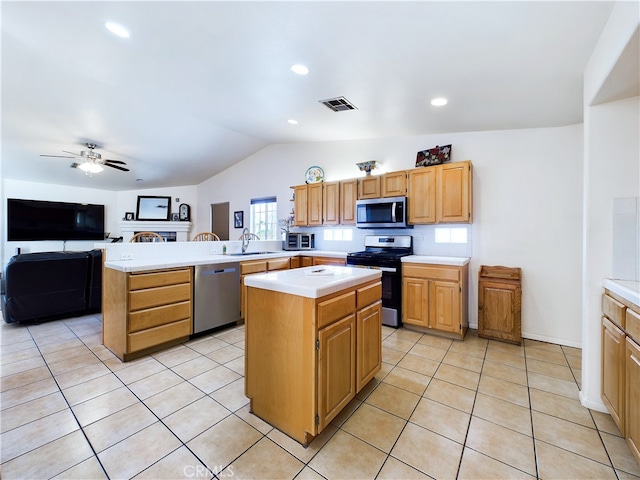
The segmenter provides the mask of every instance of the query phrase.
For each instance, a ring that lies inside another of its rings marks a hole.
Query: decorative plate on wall
[[[318,183],[323,182],[324,178],[324,172],[322,168],[318,166],[313,166],[308,168],[305,174],[305,181],[307,184]]]

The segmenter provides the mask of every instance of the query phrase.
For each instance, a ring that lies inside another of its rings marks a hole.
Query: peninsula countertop
[[[640,282],[627,280],[603,279],[603,287],[618,295],[632,303],[640,307]]]
[[[380,279],[382,272],[378,270],[327,265],[306,267],[290,270],[284,270],[255,274],[245,277],[244,282],[245,286],[259,288],[309,298],[319,298],[332,293],[370,281]]]
[[[267,253],[262,253],[258,252],[241,255],[233,254],[187,254],[181,255],[169,254],[159,255],[154,259],[146,258],[126,260],[105,261],[105,267],[124,272],[140,272],[152,270],[158,270],[191,266],[217,264],[275,258],[302,256],[316,256],[340,258],[346,258],[347,253],[343,252],[314,250],[303,250],[301,251],[275,251]]]

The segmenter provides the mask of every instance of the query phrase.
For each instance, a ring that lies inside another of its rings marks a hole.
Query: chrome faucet
[[[245,227],[242,232],[242,253],[246,253],[245,252],[248,247],[250,239],[250,236],[249,229]]]

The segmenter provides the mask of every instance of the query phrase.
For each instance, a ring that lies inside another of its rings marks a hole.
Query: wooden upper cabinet
[[[439,165],[437,169],[436,186],[437,191],[436,200],[436,221],[444,223],[471,223],[472,219],[472,173],[470,161],[466,161],[447,164]]]
[[[399,171],[395,172],[387,173],[381,176],[381,183],[382,197],[390,197],[407,196],[407,171]]]
[[[340,210],[341,206],[340,201],[340,182],[330,182],[322,184],[324,188],[322,206],[323,204],[323,224],[328,225],[336,225],[340,223]]]
[[[408,171],[408,222],[412,224],[436,223],[436,169],[426,167]]]
[[[355,219],[356,211],[355,203],[356,203],[358,192],[358,184],[356,179],[343,181],[340,182],[340,223],[346,225],[355,224],[356,218]]]
[[[322,214],[323,216],[323,184],[319,183],[306,185],[308,194],[307,201],[307,225],[314,226],[322,225],[323,221]]]
[[[307,208],[307,198],[308,196],[307,185],[302,185],[293,187],[295,196],[294,200],[295,220],[294,224],[297,226],[306,226],[308,221]]]
[[[380,198],[381,194],[381,185],[380,176],[368,175],[369,176],[362,177],[358,179],[358,199],[365,199]]]

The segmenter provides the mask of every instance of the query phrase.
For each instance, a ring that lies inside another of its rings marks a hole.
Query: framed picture
[[[234,214],[234,228],[244,228],[243,217],[244,212],[242,211],[235,211]]]
[[[140,221],[169,221],[171,212],[171,196],[137,196],[137,203],[136,218]]]
[[[418,152],[415,167],[421,167],[441,164],[450,161],[452,146],[450,143],[449,145],[439,146]]]
[[[127,221],[133,221],[135,217],[133,212],[126,212],[125,214],[125,218],[123,218]]]

